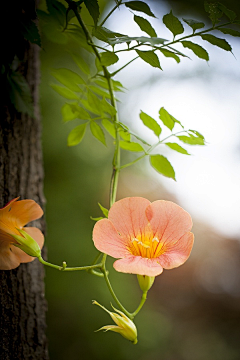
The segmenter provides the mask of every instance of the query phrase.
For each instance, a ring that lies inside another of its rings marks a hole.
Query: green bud
[[[30,256],[34,257],[38,257],[37,258],[41,256],[41,250],[37,242],[26,232],[22,230],[18,229],[17,229],[22,236],[18,235],[11,235],[17,242],[18,243],[13,243],[13,245],[19,248],[23,251]]]
[[[143,292],[147,292],[152,286],[154,282],[155,278],[156,277],[151,277],[144,275],[137,275],[138,280],[139,284],[140,287]]]
[[[137,330],[135,325],[132,320],[131,320],[122,312],[116,309],[112,306],[113,308],[117,313],[111,312],[104,307],[102,305],[95,301],[92,303],[97,305],[106,311],[111,317],[116,324],[117,325],[110,325],[104,326],[98,330],[97,331],[101,330],[110,331],[116,332],[120,334],[125,338],[129,340],[134,344],[137,344]]]

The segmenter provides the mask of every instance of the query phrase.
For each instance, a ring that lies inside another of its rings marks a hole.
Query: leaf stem
[[[41,257],[38,257],[39,262],[43,264],[44,265],[48,266],[61,271],[76,271],[87,270],[98,269],[96,268],[101,269],[102,265],[102,263],[95,264],[87,266],[79,267],[67,267],[67,266],[66,262],[63,262],[62,266],[60,266],[50,263],[46,261],[40,256]]]
[[[118,0],[120,1],[116,1],[116,4],[113,8],[107,15],[99,25],[99,26],[103,26],[103,25],[106,21],[117,8],[122,4],[122,0]]]

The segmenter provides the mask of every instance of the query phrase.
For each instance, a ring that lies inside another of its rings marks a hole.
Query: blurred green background
[[[227,239],[195,220],[194,231],[197,240],[191,257],[184,266],[164,273],[156,279],[144,308],[136,318],[136,323],[139,333],[137,345],[133,345],[115,333],[93,332],[102,326],[112,324],[111,318],[99,308],[92,305],[92,300],[96,300],[109,309],[112,301],[104,280],[84,272],[61,273],[46,267],[46,295],[48,303],[48,311],[47,318],[50,355],[51,360],[113,360],[135,359],[142,360],[240,360],[240,288],[240,261],[239,242],[234,239]],[[46,240],[49,261],[56,264],[66,261],[69,266],[90,265],[97,253],[92,242],[91,235],[94,222],[89,218],[101,216],[97,202],[108,208],[113,144],[111,138],[107,138],[108,147],[105,147],[88,133],[79,146],[67,148],[67,136],[71,129],[78,124],[78,120],[66,124],[62,123],[61,108],[65,101],[48,85],[55,82],[50,74],[52,69],[62,67],[72,68],[73,64],[68,50],[78,51],[87,59],[87,55],[73,40],[65,44],[56,44],[43,36],[43,48],[41,52],[41,63],[42,69],[40,93],[43,128],[43,150],[44,154],[47,233]],[[125,170],[120,181],[118,199],[127,196],[143,196],[152,201],[157,199],[176,200],[161,183],[147,176],[144,164]],[[123,304],[131,311],[135,310],[141,297],[137,282],[136,276],[117,273],[112,267],[112,261],[109,257],[107,264],[113,286]],[[202,2],[176,2],[170,1],[170,5],[182,14],[192,12],[197,15]],[[233,287],[235,291],[221,291],[217,288],[224,277],[226,285],[234,279]],[[136,183],[136,187],[128,188],[127,183]],[[108,3],[101,2],[102,9]],[[123,101],[119,108],[125,107]],[[127,94],[122,100],[127,101]]]

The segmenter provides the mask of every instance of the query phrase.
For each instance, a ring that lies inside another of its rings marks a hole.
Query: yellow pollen
[[[161,244],[159,240],[156,236],[152,238],[150,234],[145,234],[143,235],[139,235],[136,237],[132,238],[129,244],[129,250],[131,254],[135,256],[139,256],[151,259],[152,258],[156,258],[158,257],[165,252],[165,249],[162,242]]]

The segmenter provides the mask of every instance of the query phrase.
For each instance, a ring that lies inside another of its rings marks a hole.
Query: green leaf
[[[209,3],[206,1],[205,0],[204,5],[205,11],[209,13],[209,17],[214,25],[221,20],[218,20],[222,17],[223,13],[220,9],[217,3]]]
[[[159,49],[162,54],[166,57],[170,57],[176,60],[177,64],[178,63],[180,62],[180,58],[176,55],[177,54],[173,52],[166,49]]]
[[[21,113],[25,113],[34,118],[34,114],[33,101],[30,89],[28,84],[26,80],[22,74],[18,72],[11,72],[8,76],[9,96],[12,103],[17,111]]]
[[[237,16],[235,12],[226,8],[227,7],[222,4],[218,2],[218,8],[231,20],[229,21],[234,21],[234,20],[236,17]]]
[[[232,35],[230,36],[240,37],[240,33],[239,31],[228,28],[218,28],[220,29],[216,29],[218,30],[225,34]]]
[[[107,119],[103,119],[102,122],[102,124],[106,131],[115,139],[116,137],[115,128],[114,124]]]
[[[181,41],[182,45],[186,48],[188,48],[193,51],[195,55],[204,60],[209,61],[209,56],[207,51],[199,45],[191,42],[192,41]]]
[[[141,110],[140,117],[141,121],[142,119],[143,124],[154,132],[158,138],[162,131],[160,125],[150,116],[142,111]]]
[[[175,176],[175,172],[170,162],[164,156],[160,155],[151,155],[150,158],[150,162],[152,166],[156,171],[165,176],[174,179],[176,182]]]
[[[156,67],[162,70],[159,60],[156,54],[152,51],[144,51],[136,50],[137,53],[140,58],[147,63],[153,67]]]
[[[204,140],[205,139],[203,135],[199,132],[195,130],[188,130],[188,132],[190,132],[196,135]]]
[[[164,44],[167,40],[162,38],[152,37],[145,37],[143,36],[139,37],[135,37],[121,36],[123,37],[116,38],[109,40],[109,44],[113,45],[118,44],[125,43],[130,44],[131,41],[137,41],[137,42],[142,44],[146,43],[150,43],[151,45],[155,45]]]
[[[92,74],[91,73],[88,65],[84,60],[81,55],[73,53],[71,55],[74,61],[81,71],[88,75]]]
[[[110,97],[109,93],[105,91],[94,85],[89,85],[88,88],[89,89],[93,92],[97,94],[110,99]]]
[[[66,122],[73,120],[77,118],[81,120],[86,120],[90,119],[90,116],[86,110],[78,105],[77,103],[66,103],[62,106],[61,113],[62,111],[63,121]]]
[[[22,26],[21,32],[24,38],[30,42],[39,45],[41,48],[41,39],[38,28],[35,22],[31,20],[28,21],[22,22],[21,23],[21,28]]]
[[[144,152],[144,150],[142,146],[138,143],[134,142],[120,141],[120,147],[125,150],[135,152]]]
[[[82,29],[79,25],[75,24],[71,24],[66,31],[66,33],[72,37],[80,46],[82,48],[91,53],[93,52],[93,50],[91,46],[87,43],[85,35]],[[67,35],[65,33],[61,33],[63,34]]]
[[[178,152],[183,154],[190,155],[187,150],[186,150],[178,144],[176,143],[165,143],[165,145],[166,145],[173,150],[177,151]]]
[[[127,36],[120,33],[113,32],[107,28],[98,26],[99,27],[94,28],[93,31],[93,36],[94,36],[98,39],[109,44],[111,44],[111,41],[109,40],[113,40],[119,37],[123,37]]]
[[[147,4],[141,1],[129,1],[124,3],[126,7],[130,8],[132,10],[142,12],[149,16],[155,17],[155,16],[152,12]]]
[[[84,84],[85,82],[81,77],[81,76],[74,72],[68,69],[64,68],[60,68],[52,71],[51,74],[55,78],[69,89],[76,92],[80,92],[82,91],[77,84]]]
[[[109,210],[105,208],[99,203],[98,204],[103,214],[106,218],[108,218],[108,214]]]
[[[206,25],[202,22],[201,22],[191,19],[183,19],[183,21],[189,25],[193,30],[194,33],[197,29],[200,29],[204,27]]]
[[[69,89],[58,85],[53,84],[49,85],[60,95],[67,99],[74,100],[78,100],[79,98],[79,96],[74,93],[74,92]]]
[[[134,20],[138,25],[142,31],[146,32],[150,37],[157,37],[157,35],[154,29],[150,23],[149,22],[149,21],[139,16],[135,15],[134,16]]]
[[[184,31],[183,25],[182,24],[179,20],[178,18],[173,15],[172,11],[171,9],[170,13],[163,16],[163,22],[168,29],[173,33],[174,37],[179,34],[183,33]]]
[[[181,136],[177,136],[178,139],[183,142],[190,145],[205,145],[205,142],[203,138],[201,137],[197,137],[190,134],[188,135],[190,136],[184,136],[186,135]]]
[[[101,127],[94,121],[91,121],[90,124],[90,128],[93,136],[101,142],[106,146],[105,136],[103,131]]]
[[[119,58],[115,53],[110,51],[108,51],[100,53],[101,59],[101,64],[105,66],[109,66],[115,63],[119,60]]]
[[[100,98],[96,96],[96,95],[89,91],[88,92],[88,98],[87,105],[84,101],[84,106],[85,106],[87,110],[89,110],[94,113],[100,115],[102,112],[102,100],[98,99]]]
[[[95,26],[97,25],[98,19],[100,14],[98,2],[97,0],[83,0],[84,3],[88,11],[94,22]]]
[[[99,217],[95,218],[91,216],[90,215],[90,219],[96,221],[102,220],[104,217]]]
[[[121,138],[127,142],[130,142],[131,140],[131,134],[128,132],[129,131],[121,127],[118,131],[120,136],[121,136]]]
[[[115,108],[116,107],[114,107],[104,98],[102,101],[102,107],[103,111],[109,114],[110,114],[111,117],[113,117],[116,113],[117,112]]]
[[[163,124],[171,130],[172,130],[175,124],[176,123],[177,123],[183,127],[180,121],[175,118],[170,114],[169,114],[167,110],[164,109],[164,107],[161,107],[159,111],[159,118],[162,120]]]
[[[80,143],[82,140],[84,136],[86,129],[87,123],[84,123],[74,128],[70,133],[68,137],[68,146],[74,146]]]
[[[207,41],[213,45],[217,46],[227,51],[231,51],[232,49],[231,47],[226,40],[218,38],[213,35],[209,34],[205,34],[207,35],[201,35],[202,39]]]

